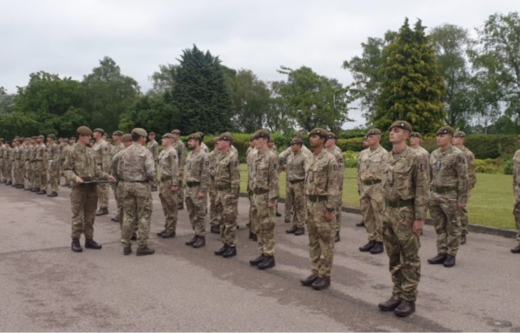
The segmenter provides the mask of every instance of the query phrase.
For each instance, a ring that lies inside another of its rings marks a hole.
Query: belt
[[[138,181],[133,181],[133,180],[131,181],[123,180],[123,182],[134,183],[148,183],[148,180]]]
[[[231,185],[230,184],[227,184],[223,185],[218,185],[216,186],[217,190],[223,191],[228,190],[232,189],[231,188]]]
[[[377,184],[383,182],[379,179],[375,180],[369,180],[363,181],[363,184],[366,185],[372,185]]]
[[[266,194],[269,193],[269,190],[263,189],[256,188],[258,189],[253,189],[253,193],[256,195]]]
[[[459,190],[458,189],[457,187],[451,187],[445,186],[447,187],[442,186],[440,187],[433,187],[432,190],[437,193],[439,194],[443,194],[455,191]]]
[[[397,208],[411,206],[414,204],[414,199],[405,200],[401,200],[396,200],[395,201],[389,200],[385,200],[386,206],[392,207],[393,208]]]
[[[163,176],[165,177],[161,177],[161,181],[167,181],[172,179],[172,176]]]
[[[290,184],[302,183],[306,180],[302,179],[298,179],[298,180],[289,181]]]
[[[191,188],[192,187],[200,186],[201,182],[186,182],[187,187]]]
[[[328,200],[328,196],[309,195],[307,195],[307,199],[312,202],[326,201]]]

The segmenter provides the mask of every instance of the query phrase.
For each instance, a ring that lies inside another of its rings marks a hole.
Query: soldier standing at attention
[[[308,159],[306,167],[305,190],[307,201],[307,222],[309,241],[309,253],[311,262],[312,274],[305,279],[300,281],[304,286],[310,286],[317,290],[322,290],[330,287],[331,277],[331,272],[333,263],[335,238],[334,226],[335,220],[335,212],[337,204],[334,198],[339,194],[339,185],[336,176],[338,166],[335,158],[331,154],[327,152],[324,145],[327,139],[328,132],[320,128],[315,128],[310,133],[310,143],[313,153]]]
[[[9,144],[9,142],[5,142],[4,147],[3,155],[4,161],[4,167],[3,172],[6,186],[12,185],[11,159],[12,149]]]
[[[393,311],[396,316],[405,317],[415,312],[415,303],[417,295],[417,288],[420,278],[420,270],[421,264],[419,254],[420,243],[419,234],[423,228],[429,199],[428,177],[424,158],[406,144],[412,130],[411,125],[405,121],[396,121],[390,127],[390,141],[393,146],[392,151],[387,154],[386,158],[387,170],[386,181],[384,187],[384,196],[386,204],[383,222],[383,240],[389,259],[389,267],[393,283],[392,297],[387,301],[379,304],[379,310],[384,311]]]
[[[121,131],[115,131],[112,135],[113,145],[109,152],[111,152],[110,157],[110,164],[112,167],[114,156],[126,147],[121,142],[123,134]],[[120,206],[119,197],[117,193],[118,183],[114,182],[110,184],[114,193],[114,197],[116,201],[116,204],[118,208],[118,212],[116,216],[111,219],[114,222],[121,222],[120,213]],[[112,174],[112,169],[110,166],[110,174]],[[129,141],[131,144],[131,135],[129,135],[130,139]]]
[[[238,155],[231,150],[233,138],[231,133],[225,132],[218,137],[217,142],[220,152],[215,164],[215,186],[217,190],[216,199],[216,203],[222,208],[216,213],[220,214],[217,218],[220,226],[220,236],[224,246],[220,249],[215,251],[215,255],[221,256],[229,258],[237,255],[236,249],[237,241],[236,233],[238,210],[238,200],[240,188],[240,172]]]
[[[163,238],[174,238],[176,235],[176,229],[178,217],[178,200],[179,186],[178,153],[173,147],[173,135],[169,133],[162,136],[163,149],[159,155],[158,159],[161,170],[161,179],[159,195],[165,217],[165,227],[163,231],[156,234]]]
[[[513,183],[514,197],[515,197],[513,214],[514,215],[517,231],[517,236],[516,238],[519,244],[515,248],[511,249],[511,252],[516,254],[520,253],[520,150],[517,150],[514,155],[513,161],[514,163],[513,179]],[[520,145],[520,134],[517,139]]]
[[[4,156],[5,144],[5,140],[2,138],[0,138],[0,183],[5,183],[4,171],[5,163]]]
[[[285,158],[286,181],[287,185],[286,190],[286,207],[289,202],[294,212],[291,214],[293,227],[285,232],[297,236],[305,234],[306,213],[306,207],[305,188],[304,184],[305,180],[305,166],[308,156],[302,151],[303,143],[301,138],[294,136],[290,144],[291,154]],[[286,208],[286,219],[288,213]]]
[[[186,165],[186,205],[188,210],[189,216],[194,233],[194,237],[185,244],[194,248],[199,248],[205,246],[205,220],[207,209],[207,195],[209,188],[209,162],[207,154],[203,151],[201,146],[202,140],[200,133],[193,133],[188,138],[188,146],[191,151],[187,154]]]
[[[354,225],[356,225],[356,227],[365,227],[364,218],[364,217],[362,217],[362,220]],[[363,150],[368,148],[367,139],[366,135],[363,139]],[[358,172],[357,182],[358,184],[358,191],[359,193],[359,188],[360,176]]]
[[[66,156],[71,149],[71,147],[69,144],[69,139],[65,138],[64,138],[62,142],[63,147],[62,151],[61,160],[61,165],[62,173],[64,177],[64,184],[60,186],[64,187],[68,187],[70,183],[69,182],[67,178],[67,177],[64,176],[63,168]]]
[[[85,126],[82,126],[77,129],[78,137],[78,144],[74,145],[67,155],[64,164],[64,170],[65,176],[73,186],[71,192],[71,207],[73,215],[72,220],[72,240],[71,249],[75,252],[82,252],[82,248],[79,240],[83,233],[85,236],[85,247],[92,249],[100,249],[103,247],[93,240],[95,215],[98,198],[96,186],[95,179],[105,179],[113,181],[113,177],[102,171],[97,163],[95,153],[88,145],[92,133],[91,129]]]
[[[121,154],[124,149],[132,145],[132,138],[131,134],[125,134],[121,136],[121,144],[122,148],[114,155],[111,161],[110,170],[110,174],[117,177],[117,169]],[[119,181],[122,179],[116,179],[115,184],[115,188],[113,187],[115,193],[117,205],[117,218],[118,216],[117,222],[114,218],[112,221],[120,223],[122,229],[122,222],[123,200],[122,198],[123,186],[120,186]],[[134,230],[138,229],[137,228],[137,223],[138,222],[134,221]],[[136,240],[135,238],[131,240]]]
[[[157,170],[158,161],[159,153],[159,146],[156,140],[155,139],[155,134],[154,132],[150,132],[148,136],[149,140],[146,147],[151,152],[155,162],[156,168],[156,172]],[[153,192],[157,191],[157,180],[155,180],[151,185],[151,191]]]
[[[213,141],[214,147],[213,151],[209,153],[208,157],[209,161],[209,167],[210,183],[209,187],[210,217],[210,232],[216,234],[220,234],[220,227],[218,218],[221,214],[222,206],[217,203],[216,198],[217,194],[217,190],[215,184],[215,176],[216,164],[219,157],[219,152],[217,142],[217,136]]]
[[[59,147],[55,142],[56,138],[54,134],[49,134],[47,137],[47,150],[48,168],[49,180],[51,189],[51,193],[46,196],[51,197],[57,197],[58,195],[57,193],[58,189],[60,174],[59,175],[60,169],[60,151]]]
[[[468,201],[471,196],[471,192],[475,186],[477,181],[476,176],[475,156],[468,148],[464,146],[466,135],[463,131],[458,131],[454,134],[452,142],[454,146],[463,152],[466,158],[467,165],[468,179]],[[465,244],[468,232],[468,216],[467,205],[462,208],[458,210],[459,214],[459,218],[461,223],[461,245]]]
[[[271,268],[275,266],[275,209],[279,194],[278,174],[278,161],[275,153],[268,149],[267,143],[270,138],[270,134],[265,128],[257,131],[254,135],[256,142],[256,149],[250,157],[251,161],[252,169],[251,189],[253,194],[253,206],[254,204],[253,216],[256,225],[254,232],[257,235],[260,257],[250,260],[250,264],[261,270]]]
[[[95,138],[94,150],[96,153],[97,162],[99,166],[103,172],[107,173],[109,172],[110,158],[110,153],[109,146],[103,137],[105,136],[105,131],[100,128],[95,128],[93,135],[94,140]],[[96,213],[96,216],[108,215],[109,192],[109,184],[104,183],[102,184],[98,184],[97,188],[98,192],[98,205],[99,209]]]
[[[341,150],[336,144],[337,140],[337,136],[333,132],[329,132],[327,140],[325,144],[327,151],[333,155],[336,159],[338,165],[337,174],[339,187],[339,191],[338,195],[335,199],[337,203],[335,224],[334,228],[335,232],[335,242],[340,242],[341,218],[342,201],[343,191],[343,185],[345,165],[343,155]]]
[[[13,186],[16,188],[23,188],[23,171],[21,159],[22,153],[23,152],[22,147],[22,142],[24,141],[19,138],[16,138],[13,142],[13,144],[16,144],[16,148],[13,151],[13,157],[14,161],[13,170]]]
[[[36,174],[36,151],[38,147],[37,144],[37,138],[38,137],[35,136],[31,137],[30,155],[29,153],[30,163],[29,173],[30,175],[30,191],[33,192],[39,192],[40,188],[36,188],[37,179]]]
[[[22,156],[24,164],[24,177],[26,181],[24,187],[25,192],[30,190],[32,185],[31,182],[31,166],[30,155],[32,147],[31,143],[31,139],[27,137],[27,138],[24,139],[25,143],[24,144],[24,152]]]
[[[358,171],[359,177],[358,186],[361,208],[363,212],[364,222],[368,235],[368,243],[358,249],[362,252],[370,252],[372,254],[381,254],[384,250],[382,240],[382,219],[384,207],[383,192],[382,185],[384,181],[385,167],[385,157],[388,152],[380,145],[381,137],[381,131],[378,129],[370,129],[367,134],[366,139],[368,147],[359,154],[358,163]]]
[[[249,140],[249,146],[246,152],[246,160],[248,168],[248,173],[247,188],[248,198],[250,203],[249,212],[249,221],[248,225],[250,229],[249,234],[249,239],[254,240],[252,241],[257,241],[257,236],[255,232],[256,231],[256,227],[253,214],[254,212],[253,194],[251,186],[252,178],[251,174],[253,170],[252,162],[250,157],[251,157],[252,152],[256,151],[256,140],[253,134]]]
[[[150,184],[156,177],[155,164],[151,152],[144,147],[146,140],[147,134],[145,130],[141,128],[134,128],[131,133],[133,144],[122,151],[117,167],[117,173],[116,178],[121,180],[118,186],[122,186],[123,214],[123,223],[121,241],[124,247],[123,255],[128,255],[132,253],[131,244],[131,239],[134,233],[134,220],[138,223],[137,241],[138,247],[136,253],[137,256],[151,255],[155,253],[154,249],[148,247],[148,243],[152,210],[153,210],[152,199]]]
[[[38,183],[37,187],[41,190],[35,194],[42,195],[47,194],[46,190],[48,183],[47,173],[48,167],[47,153],[47,149],[44,142],[45,138],[42,134],[37,139],[38,145],[35,158],[36,162],[36,169],[37,173],[36,175]]]
[[[180,137],[181,133],[179,129],[174,129],[171,133],[173,134],[174,140],[173,146],[176,151],[178,155],[179,171],[179,190],[178,209],[180,210],[184,209],[184,178],[185,156],[186,158],[185,150],[185,146]]]
[[[442,264],[446,267],[453,267],[455,264],[455,259],[461,240],[461,226],[459,218],[459,211],[467,205],[468,183],[467,163],[464,153],[452,145],[453,131],[450,127],[442,127],[437,132],[437,143],[440,148],[431,153],[430,160],[431,181],[430,186],[431,191],[430,212],[437,234],[437,256],[427,260],[431,264]]]

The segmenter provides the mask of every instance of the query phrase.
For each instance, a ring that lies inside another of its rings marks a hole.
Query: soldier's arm
[[[476,178],[476,171],[475,158],[473,154],[470,154],[467,159],[468,177],[468,184],[469,190],[472,190],[475,186],[477,181]]]
[[[338,166],[335,158],[330,160],[327,166],[327,193],[328,199],[326,203],[326,207],[328,211],[333,212],[335,209],[335,204],[334,199],[339,193],[339,183],[337,175],[338,170]]]
[[[520,171],[520,166],[517,160],[516,152],[513,161],[513,189],[515,190],[518,184],[519,173]]]
[[[179,164],[177,151],[174,149],[173,148],[171,153],[170,151],[169,156],[168,156],[172,170],[172,183],[175,187],[175,185],[179,186],[182,184],[179,184],[180,180],[179,173]]]
[[[100,149],[102,156],[102,170],[105,171],[108,169],[110,162],[110,154],[109,147],[107,143],[105,143]]]
[[[110,169],[110,174],[113,176],[118,180],[119,180],[117,169],[117,167],[119,162],[120,152],[117,152],[113,157],[111,161],[109,169]]]
[[[206,153],[203,158],[201,160],[201,168],[200,183],[201,181],[200,188],[200,192],[207,193],[209,190],[210,181],[209,166],[209,159]]]
[[[468,173],[467,164],[465,156],[462,154],[458,156],[456,161],[457,165],[458,187],[458,204],[467,204],[468,184]]]
[[[240,189],[240,169],[238,157],[237,155],[233,153],[233,155],[230,159],[230,165],[229,165],[231,177],[231,191],[235,198],[238,198]]]
[[[283,152],[279,154],[278,158],[279,160],[280,172],[281,172],[283,167],[286,165],[288,156],[291,154],[291,149],[289,146],[288,148],[283,151]]]
[[[413,161],[412,172],[412,176],[413,186],[415,191],[414,204],[415,209],[414,214],[414,220],[426,220],[426,212],[428,208],[430,196],[428,180],[428,169],[425,163],[425,159],[420,156],[416,156]]]
[[[358,155],[357,172],[357,179],[358,193],[362,192],[361,191],[362,186],[360,174],[361,166],[361,160],[362,152]]]
[[[75,182],[76,176],[77,176],[74,170],[74,164],[73,151],[69,150],[66,155],[63,167],[64,176],[71,182]]]
[[[151,152],[147,149],[145,152],[145,165],[146,175],[148,180],[153,182],[155,180],[156,176],[155,166],[155,162]]]
[[[269,176],[269,201],[273,203],[275,203],[277,200],[279,196],[279,181],[278,162],[275,156],[272,156],[272,158],[270,158],[269,165],[269,172],[268,170]]]

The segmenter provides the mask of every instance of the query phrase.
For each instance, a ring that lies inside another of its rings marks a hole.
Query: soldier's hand
[[[82,178],[78,176],[77,175],[75,180],[77,184],[82,184],[84,182]]]
[[[107,181],[114,182],[117,180],[111,175],[109,175],[107,179],[109,180]]]
[[[335,215],[331,212],[329,211],[326,211],[325,216],[326,221],[328,222],[332,221],[332,220],[334,216]]]
[[[459,203],[457,204],[458,208],[458,209],[462,209],[467,205],[463,203]]]
[[[413,232],[417,234],[420,234],[424,226],[424,220],[415,220],[413,224]]]
[[[198,194],[198,198],[200,199],[204,198],[204,193],[203,192],[199,192]]]
[[[471,195],[471,190],[468,190],[468,195],[467,193],[468,197],[468,199]]]
[[[171,191],[174,192],[178,191],[178,186],[176,185],[172,185],[171,187]]]
[[[235,205],[238,204],[238,198],[233,198],[230,200],[231,204]]]
[[[271,208],[275,207],[275,203],[271,202],[268,202],[267,206],[269,207],[267,208]]]

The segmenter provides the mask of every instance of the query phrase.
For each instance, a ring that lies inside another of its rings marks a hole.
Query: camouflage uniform
[[[22,144],[19,144],[14,155],[15,159],[15,168],[14,173],[15,177],[16,185],[20,186],[24,186],[24,166],[23,157],[24,149]]]
[[[207,154],[211,153],[210,152],[208,146],[203,142],[201,142],[200,147],[201,150]]]
[[[158,158],[161,171],[161,181],[159,191],[159,195],[165,217],[165,230],[168,231],[175,232],[176,230],[178,214],[178,191],[172,191],[171,188],[176,185],[179,186],[179,172],[178,153],[171,145],[161,151]]]
[[[471,191],[475,187],[476,183],[476,174],[475,157],[473,153],[469,149],[464,146],[460,149],[464,154],[466,158],[467,165],[468,179],[468,190]],[[461,235],[468,235],[468,216],[467,205],[463,208],[458,210],[459,214],[459,218],[461,223]],[[468,199],[469,201],[469,196]]]
[[[334,251],[334,238],[335,211],[337,204],[334,198],[339,194],[339,186],[338,179],[334,177],[338,168],[335,157],[324,149],[318,155],[313,154],[308,158],[306,166],[305,189],[307,201],[307,225],[309,240],[309,252],[311,263],[312,273],[320,278],[330,278],[333,263]],[[330,222],[326,220],[325,215],[327,210],[333,212],[333,218]]]
[[[35,164],[37,187],[42,190],[46,190],[48,184],[47,171],[48,167],[47,154],[47,148],[43,142],[37,146],[35,157]]]
[[[250,157],[252,152],[256,151],[256,149],[251,147],[247,147],[249,148],[246,151],[246,160],[248,168],[248,172],[247,189],[248,199],[250,203],[249,212],[249,223],[250,231],[251,235],[255,234],[254,230],[256,230],[256,227],[254,226],[253,217],[254,206],[253,199],[253,195],[251,185],[252,178],[251,174],[252,170],[251,159]]]
[[[430,163],[431,181],[430,186],[431,190],[430,213],[438,236],[437,241],[437,246],[438,254],[443,255],[449,255],[455,257],[460,246],[461,234],[461,225],[458,216],[458,209],[457,204],[466,204],[468,191],[468,176],[466,159],[463,152],[453,146],[444,151],[438,149],[433,152],[430,157]]]
[[[39,185],[39,180],[37,176],[37,170],[36,165],[37,167],[36,159],[36,155],[38,147],[38,143],[34,143],[36,144],[33,144],[30,153],[30,159],[31,165],[30,169],[31,189],[35,189],[40,186]]]
[[[275,223],[276,203],[279,195],[278,176],[278,161],[276,156],[271,150],[267,149],[263,152],[256,150],[250,155],[252,169],[251,176],[251,190],[253,194],[253,213],[254,227],[253,231],[258,237],[258,242],[259,250],[264,257],[270,257],[274,256],[275,250],[275,234],[274,236]],[[272,202],[274,206],[270,208],[267,205]]]
[[[425,220],[429,198],[428,177],[424,158],[419,155],[410,147],[406,147],[400,154],[388,153],[386,157],[387,172],[384,187],[384,196],[386,204],[383,223],[383,239],[386,251],[389,257],[389,267],[393,283],[392,297],[397,300],[403,300],[415,303],[417,295],[417,288],[420,278],[420,270],[421,264],[419,254],[420,243],[419,235],[413,232],[413,225],[415,220]]]
[[[97,163],[95,153],[92,148],[86,146],[78,143],[69,150],[64,163],[64,172],[65,176],[72,185],[71,196],[71,207],[73,215],[72,220],[72,231],[71,238],[78,240],[83,233],[86,239],[93,239],[95,214],[98,198],[96,183],[80,184],[76,184],[76,175],[85,181],[97,179],[106,178],[108,175],[102,171]]]
[[[292,219],[292,223],[295,228],[302,229],[305,227],[306,219],[306,199],[304,194],[305,188],[304,184],[305,180],[305,165],[309,155],[304,154],[303,149],[297,153],[290,152],[292,153],[286,158],[285,170],[286,168],[286,206],[289,203],[293,210]],[[286,208],[286,219],[288,213]]]
[[[198,152],[190,151],[187,157],[186,162],[186,203],[191,223],[195,236],[205,236],[205,219],[207,211],[206,205],[207,203],[207,197],[206,193],[208,192],[210,179],[209,174],[209,163],[208,156],[201,148]],[[198,196],[199,192],[204,193],[204,198],[199,198]]]
[[[155,163],[156,168],[156,172],[158,168],[159,148],[159,145],[157,141],[153,140],[148,142],[146,148],[151,152]],[[153,183],[152,181],[152,186],[156,187],[157,185],[157,178]]]
[[[22,156],[24,163],[24,177],[26,181],[26,185],[24,188],[28,190],[32,188],[32,179],[31,166],[31,162],[30,157],[32,149],[32,145],[29,144],[25,146],[24,152]]]
[[[4,157],[5,145],[0,142],[0,182],[3,183],[5,182],[4,172],[5,162]]]
[[[336,203],[336,218],[334,226],[334,231],[336,235],[339,235],[341,228],[341,217],[342,207],[343,185],[345,165],[343,155],[339,147],[335,146],[333,151],[329,151],[335,158],[338,166],[335,177],[338,179],[339,191],[338,195],[333,199]]]
[[[109,145],[105,140],[101,139],[97,141],[93,148],[96,154],[96,160],[100,168],[104,173],[108,173],[109,169],[110,161],[110,156]],[[109,193],[108,195],[109,187],[109,183],[104,183],[97,186],[98,196],[98,205],[100,209],[107,209],[109,201]]]
[[[520,150],[517,150],[514,155],[513,161],[514,161],[513,183],[514,197],[515,195],[514,208],[513,213],[516,225],[517,231],[517,240],[520,246]],[[520,135],[519,138],[520,140]]]
[[[184,203],[184,171],[186,154],[185,152],[186,148],[183,142],[180,139],[174,143],[173,147],[176,151],[178,155],[179,170],[180,174],[178,196],[178,202],[182,204]]]
[[[210,227],[220,227],[218,217],[221,213],[222,206],[218,205],[216,201],[217,191],[215,184],[215,173],[217,160],[219,156],[218,151],[214,150],[208,155],[209,165],[209,173],[210,177],[209,190],[210,216]]]
[[[365,149],[359,154],[358,161],[358,186],[360,197],[360,202],[363,213],[365,226],[368,233],[368,241],[382,242],[382,217],[384,209],[384,201],[382,196],[385,168],[384,161],[388,152],[381,146],[380,146],[373,151],[369,148]]]
[[[55,142],[47,148],[48,170],[50,184],[52,192],[58,192],[58,188],[60,175],[60,154],[59,147]]]
[[[67,154],[71,151],[73,146],[69,145],[65,146],[64,146],[62,150],[61,161],[61,166],[62,172],[64,176],[64,186],[68,186],[70,185],[70,181],[69,180],[65,175],[63,170],[65,161]]]
[[[111,150],[110,164],[109,171],[112,176],[113,175],[117,173],[117,161],[115,164],[115,170],[113,170],[114,161],[114,157],[121,151],[124,149],[124,145],[121,143],[112,146]],[[118,192],[117,187],[118,189],[118,184],[119,183],[115,182],[110,184],[111,187],[114,193],[114,197],[116,201],[118,212],[120,212],[122,204],[121,200],[119,200]],[[120,217],[120,221],[121,223],[121,219]],[[119,216],[121,217],[120,213]]]
[[[117,167],[117,173],[114,178],[120,179],[118,186],[122,186],[123,214],[122,218],[123,222],[121,241],[125,248],[131,246],[130,240],[134,232],[134,221],[137,221],[138,225],[137,240],[138,248],[143,249],[147,247],[148,242],[152,210],[152,200],[150,182],[154,180],[156,175],[155,168],[155,163],[149,150],[134,141],[133,144],[122,151]]]
[[[216,205],[217,220],[220,226],[221,241],[229,247],[233,247],[237,245],[237,240],[236,233],[238,210],[237,204],[230,203],[232,199],[238,199],[240,188],[240,172],[238,155],[230,149],[225,153],[219,153],[216,160],[215,171],[215,186],[217,190],[215,201]]]
[[[12,181],[11,176],[12,178],[11,172],[12,171],[11,164],[11,160],[12,148],[7,145],[5,145],[3,155],[4,163],[3,176],[6,182],[8,183]]]

